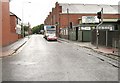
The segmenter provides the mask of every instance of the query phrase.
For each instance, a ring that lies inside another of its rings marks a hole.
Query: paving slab
[[[27,37],[20,39],[17,41],[7,46],[3,47],[2,46],[2,51],[0,51],[1,53],[0,54],[0,58],[1,58],[12,55],[13,54],[21,47],[27,42],[29,38]]]

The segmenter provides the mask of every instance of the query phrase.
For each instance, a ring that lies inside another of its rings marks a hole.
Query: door
[[[78,40],[78,33],[79,27],[76,27],[76,40]]]

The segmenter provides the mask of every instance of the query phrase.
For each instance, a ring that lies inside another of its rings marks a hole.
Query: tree
[[[34,26],[32,29],[32,33],[34,34],[36,34],[34,33],[39,34],[41,30],[44,30],[44,24],[39,24],[41,25]]]
[[[30,26],[24,26],[24,31],[28,31],[29,27]]]
[[[24,37],[25,36],[29,34],[25,34],[25,32],[28,32],[29,28],[29,26],[25,25],[21,25],[22,29],[21,27],[21,33],[22,35],[24,32]],[[24,29],[24,30],[23,31],[23,29]]]

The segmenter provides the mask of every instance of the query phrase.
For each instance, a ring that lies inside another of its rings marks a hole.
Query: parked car
[[[50,34],[47,36],[47,40],[56,40],[57,42],[57,38],[54,34]]]

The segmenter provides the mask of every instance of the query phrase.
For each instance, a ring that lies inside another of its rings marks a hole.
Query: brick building
[[[1,25],[2,32],[0,33],[1,35],[0,46],[5,46],[10,44],[18,40],[19,38],[19,36],[16,32],[16,28],[17,24],[16,21],[18,18],[17,19],[16,15],[10,13],[9,8],[9,0],[1,0],[0,3],[1,8],[0,6],[1,10],[0,8],[1,15],[0,16],[2,17],[0,17],[2,20],[1,19],[0,23],[2,26]]]
[[[2,46],[2,18],[1,20],[2,16],[2,2],[0,0],[0,46]]]
[[[2,3],[2,11],[1,9],[2,13],[2,45],[1,43],[2,46],[7,45],[11,42],[9,42],[10,38],[10,21],[9,8],[9,2],[7,1],[2,0],[1,5]]]
[[[21,38],[21,19],[14,14],[15,13],[10,12],[10,23],[11,37],[11,41],[13,42],[20,38]]]
[[[103,5],[99,4],[101,5],[97,4],[74,4],[60,3],[56,2],[55,7],[56,8],[52,8],[52,10],[47,17],[44,22],[45,25],[56,25],[57,27],[57,36],[61,35],[60,34],[60,29],[63,28],[67,28],[70,24],[71,21],[74,27],[74,25],[76,25],[80,24],[82,20],[81,21],[82,17],[83,16],[96,16],[96,13],[100,11],[102,7],[104,9],[104,13],[103,18],[108,20],[111,19],[117,19],[118,17],[118,6],[116,5]]]

